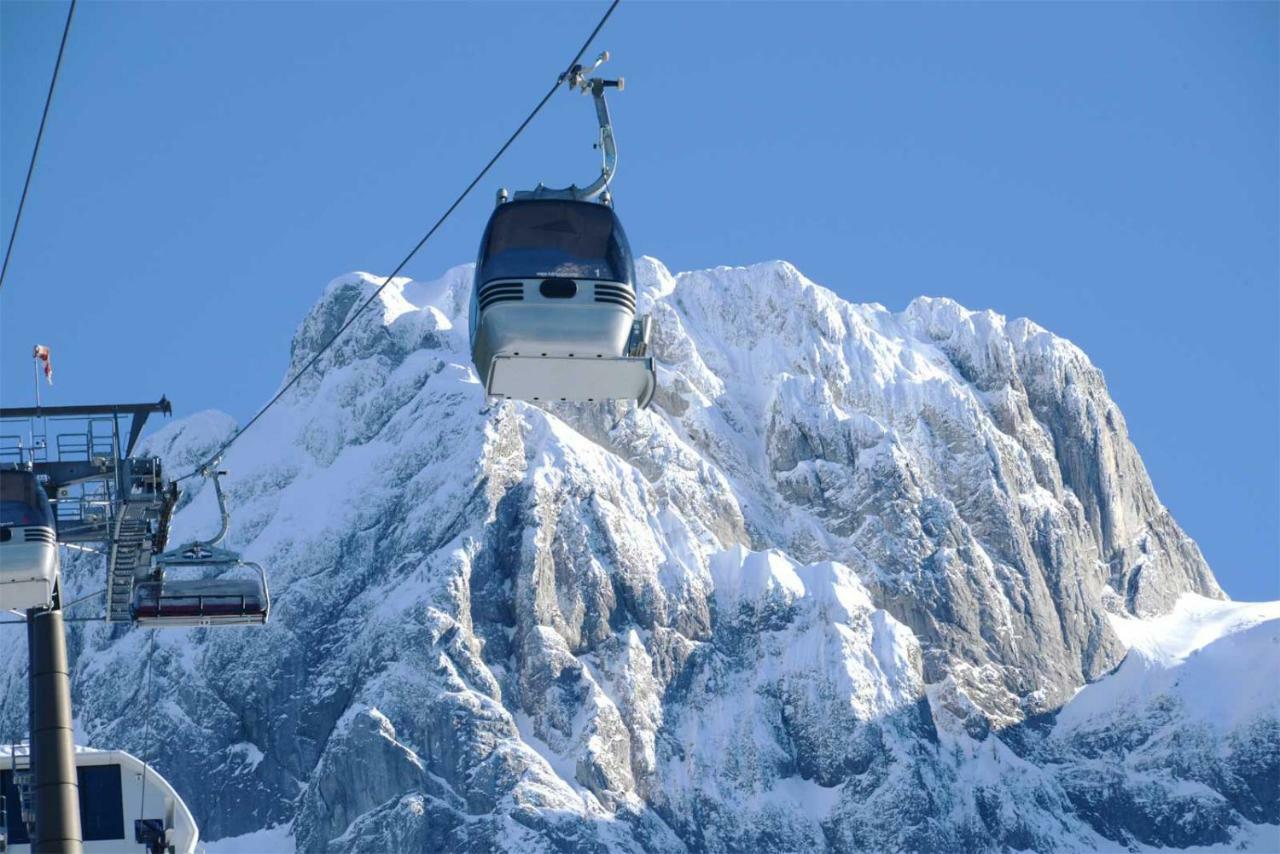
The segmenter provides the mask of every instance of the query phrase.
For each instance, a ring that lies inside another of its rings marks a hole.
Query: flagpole
[[[33,356],[33,380],[37,410],[41,404],[40,396],[39,373],[39,358]],[[34,416],[29,421],[29,453],[31,457],[31,461],[34,462],[35,447],[34,436]]]

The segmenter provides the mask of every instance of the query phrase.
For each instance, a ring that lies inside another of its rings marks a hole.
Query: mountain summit
[[[270,840],[305,851],[1043,851],[1280,844],[1280,681],[1255,675],[1280,644],[1280,606],[1229,603],[1195,545],[1160,503],[1100,372],[1077,347],[1034,324],[923,297],[900,312],[846,302],[783,262],[673,274],[648,257],[638,262],[640,311],[653,312],[660,387],[653,406],[488,403],[469,363],[466,319],[472,268],[458,266],[433,283],[395,279],[338,344],[225,457],[234,547],[268,568],[274,597],[268,626],[155,633],[155,705],[142,702],[145,633],[76,623],[74,688],[80,740],[149,757],[189,802],[209,840],[278,827]],[[333,281],[293,336],[290,375],[383,280],[356,273]],[[209,454],[235,427],[229,416],[208,412],[170,424],[145,441],[177,473]],[[216,528],[212,490],[195,485],[175,519],[175,542]],[[67,562],[72,595],[101,587],[102,564],[83,555]],[[11,700],[0,709],[4,732],[22,732],[26,712]],[[14,699],[23,661],[0,668]]]

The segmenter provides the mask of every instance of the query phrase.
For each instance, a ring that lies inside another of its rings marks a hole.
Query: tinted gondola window
[[[612,209],[602,204],[578,201],[533,200],[506,203],[494,212],[485,234],[480,261],[480,284],[502,278],[584,278],[630,283],[632,262],[626,239]]]
[[[39,525],[53,527],[52,513],[46,495],[31,473],[22,471],[0,471],[0,524],[24,526]]]
[[[117,764],[96,766],[81,766],[77,767],[82,835],[83,841],[116,840],[125,839],[121,766]],[[0,770],[0,794],[4,795],[6,826],[9,845],[29,844],[30,840],[26,825],[22,822],[19,795],[11,770]]]
[[[121,765],[115,764],[93,766],[80,766],[77,770],[80,798],[80,810],[83,839],[87,841],[125,839]],[[163,811],[163,804],[155,797],[148,799],[148,807],[154,812]]]

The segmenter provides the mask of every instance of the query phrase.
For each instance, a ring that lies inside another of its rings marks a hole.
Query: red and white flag
[[[33,352],[33,358],[43,362],[43,372],[49,384],[53,385],[53,372],[49,348],[44,345],[35,345]]]

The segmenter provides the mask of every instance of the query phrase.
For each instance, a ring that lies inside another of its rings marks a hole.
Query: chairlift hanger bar
[[[624,78],[608,79],[588,77],[609,59],[609,51],[603,51],[589,68],[577,63],[561,78],[569,89],[591,94],[595,106],[599,128],[598,142],[593,146],[602,152],[601,174],[588,186],[579,188],[576,184],[563,188],[549,188],[540,183],[535,190],[527,192],[517,191],[514,198],[570,198],[590,201],[598,198],[606,204],[612,204],[608,189],[617,167],[617,150],[608,107],[604,94],[606,88],[616,88],[621,91],[625,84]],[[506,201],[506,189],[499,193],[499,201]]]

